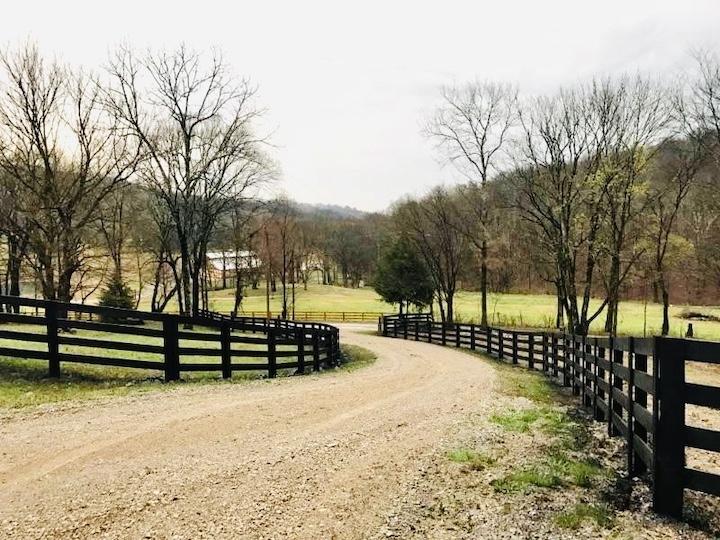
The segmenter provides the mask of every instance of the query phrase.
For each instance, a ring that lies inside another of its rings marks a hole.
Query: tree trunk
[[[200,280],[200,268],[194,268],[191,277],[192,281],[192,304],[191,312],[192,316],[197,317],[199,314],[201,285]]]
[[[191,285],[190,255],[187,241],[184,236],[179,234],[181,265],[180,279],[181,279],[180,288],[181,294],[183,301],[180,305],[181,313],[185,315],[189,315],[193,313],[194,309]]]
[[[659,273],[657,281],[657,287],[660,291],[663,305],[663,316],[661,332],[661,336],[667,336],[669,333],[669,292],[666,285],[663,273]]]
[[[454,291],[449,291],[446,296],[447,320],[447,322],[452,323],[454,322]]]
[[[563,293],[561,284],[559,280],[555,281],[556,291],[556,298],[557,302],[555,327],[559,329],[564,328],[564,307],[565,301]]]
[[[11,296],[20,296],[20,280],[21,264],[24,248],[18,238],[11,234],[8,238],[8,245],[9,249],[8,258],[8,280],[7,293]],[[19,314],[19,305],[14,305],[8,310]]]
[[[488,323],[487,310],[487,253],[488,255],[487,241],[483,238],[481,249],[481,326],[487,327]]]
[[[236,269],[235,292],[234,299],[234,303],[232,313],[232,318],[236,317],[241,305],[243,298],[242,289],[243,291],[243,285],[242,276],[240,272]]]
[[[615,335],[617,331],[617,322],[619,302],[620,272],[620,257],[615,255],[611,257],[611,264],[609,280],[608,300],[605,327],[605,331],[611,335]]]

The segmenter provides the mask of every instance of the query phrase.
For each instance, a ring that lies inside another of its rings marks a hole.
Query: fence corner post
[[[222,320],[221,325],[221,345],[222,377],[229,380],[232,376],[231,357],[231,330],[229,321],[225,320]]]
[[[165,381],[168,382],[178,380],[180,376],[179,359],[179,343],[178,318],[173,315],[167,315],[163,320],[164,359],[164,363]]]
[[[297,374],[305,374],[305,355],[304,351],[305,339],[305,333],[304,329],[297,329],[297,345],[298,363]]]
[[[50,378],[60,378],[59,344],[58,335],[58,305],[54,302],[47,302],[45,305],[45,312],[47,339],[48,355],[48,372]]]
[[[320,329],[315,329],[312,334],[313,360],[313,371],[317,372],[320,371]]]
[[[654,477],[653,490],[653,508],[656,512],[678,518],[682,517],[683,506],[685,443],[683,434],[685,422],[685,359],[684,342],[680,340],[655,337],[655,348],[658,370],[654,375],[656,386],[656,398],[659,402],[658,418],[656,427],[655,456],[653,466]]]
[[[272,328],[268,328],[267,339],[268,371],[268,378],[275,378],[277,374],[277,368],[276,361],[277,363],[276,350],[276,329],[271,327]]]

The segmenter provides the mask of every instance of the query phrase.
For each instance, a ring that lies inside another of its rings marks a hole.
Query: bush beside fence
[[[686,467],[686,447],[720,453],[720,431],[686,425],[685,405],[694,405],[720,410],[720,387],[716,387],[686,382],[685,366],[688,361],[709,364],[720,364],[720,343],[686,339],[576,336],[559,333],[484,327],[477,325],[434,322],[428,314],[388,315],[379,319],[379,330],[383,335],[480,351],[499,359],[542,371],[573,391],[592,412],[594,420],[606,422],[609,436],[622,436],[626,442],[628,474],[636,475],[651,471],[653,484],[653,505],[657,512],[677,517],[682,517],[684,488],[720,496],[720,475]]]

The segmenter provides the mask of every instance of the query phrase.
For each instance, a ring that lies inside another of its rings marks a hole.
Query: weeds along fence
[[[220,372],[223,378],[230,378],[235,371],[267,371],[268,377],[276,377],[278,370],[293,369],[300,373],[337,365],[340,360],[339,330],[331,325],[254,317],[229,317],[210,312],[202,312],[196,317],[136,311],[6,296],[0,296],[0,304],[9,308],[0,314],[0,325],[0,340],[9,340],[9,346],[0,346],[0,356],[48,361],[48,376],[59,377],[63,362],[163,371],[166,382],[179,379],[182,372]],[[74,335],[78,330],[85,331],[83,335]]]
[[[428,314],[388,315],[378,320],[381,335],[480,351],[499,359],[541,371],[572,391],[592,413],[595,420],[606,423],[609,436],[622,436],[626,443],[628,472],[633,475],[651,472],[654,510],[678,518],[682,516],[684,488],[720,496],[720,475],[697,467],[710,460],[694,460],[692,467],[687,466],[687,451],[720,453],[720,431],[687,424],[686,408],[699,407],[720,410],[720,388],[687,381],[687,364],[720,364],[720,343],[674,338],[592,337],[487,327],[469,324],[437,323]]]

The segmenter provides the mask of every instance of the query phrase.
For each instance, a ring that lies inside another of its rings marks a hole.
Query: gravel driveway
[[[453,349],[366,335],[368,327],[345,326],[341,340],[371,349],[379,355],[376,364],[357,371],[230,385],[178,385],[177,390],[5,414],[0,423],[0,536],[20,538],[48,537],[93,538],[361,538],[379,534],[389,510],[424,473],[425,463],[469,412],[476,412],[497,399],[493,389],[494,370],[487,364]]]

